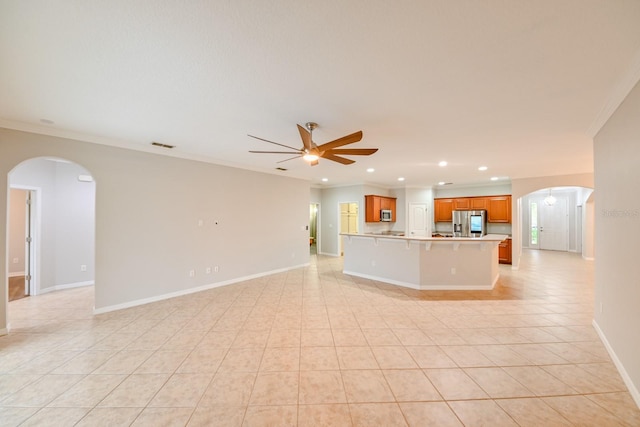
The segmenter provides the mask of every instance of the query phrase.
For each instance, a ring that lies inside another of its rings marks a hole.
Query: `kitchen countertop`
[[[341,233],[342,236],[351,237],[365,237],[376,238],[395,239],[411,241],[420,241],[443,242],[473,242],[502,241],[504,240],[509,236],[500,234],[488,234],[482,237],[436,237],[420,236],[416,237],[408,236],[402,236],[386,234],[364,233]]]

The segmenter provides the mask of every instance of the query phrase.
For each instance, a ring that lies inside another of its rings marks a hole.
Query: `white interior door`
[[[411,203],[409,206],[409,235],[413,237],[416,236],[426,236],[428,229],[428,224],[427,205],[422,203]]]
[[[568,221],[567,200],[564,198],[557,198],[556,203],[550,206],[544,203],[538,204],[538,211],[539,219],[538,223],[539,229],[539,249],[549,250],[568,251]]]
[[[340,228],[339,233],[358,233],[358,203],[352,202],[346,203],[340,203],[339,207],[340,213]],[[343,241],[342,236],[338,236],[339,246],[339,254],[342,255],[343,251],[342,247]]]

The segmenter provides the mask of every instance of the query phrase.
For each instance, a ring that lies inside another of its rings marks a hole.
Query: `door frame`
[[[32,240],[31,244],[27,246],[29,249],[29,253],[25,253],[25,274],[31,274],[28,296],[34,296],[38,295],[40,287],[39,286],[40,267],[41,241],[40,237],[41,233],[41,188],[32,186],[15,184],[16,185],[9,185],[9,189],[13,189],[24,190],[30,192],[31,198],[30,217],[28,223],[31,226],[30,233]],[[27,272],[27,264],[29,267]]]
[[[320,227],[321,223],[320,216],[321,218],[321,204],[318,202],[310,202],[310,206],[314,206],[317,209],[315,218],[316,236],[315,240],[316,248],[316,254],[320,254],[321,253],[320,246],[321,235],[321,231]]]

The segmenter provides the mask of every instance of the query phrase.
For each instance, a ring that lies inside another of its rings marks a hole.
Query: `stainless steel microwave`
[[[392,221],[392,210],[384,209],[380,211],[380,221],[383,222],[388,222]]]

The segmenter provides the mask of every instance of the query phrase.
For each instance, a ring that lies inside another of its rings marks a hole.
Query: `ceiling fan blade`
[[[289,158],[276,162],[277,163],[281,163],[291,160],[296,159],[302,157],[302,155],[296,155],[296,156]]]
[[[300,152],[278,151],[259,151],[251,150],[248,152],[253,153],[272,154],[298,154],[298,157],[302,155],[298,153]]]
[[[299,125],[297,125],[303,144],[305,149],[310,150],[312,149],[312,138],[310,133],[306,129]]]
[[[318,151],[325,151],[342,146],[360,141],[362,139],[363,135],[362,131],[359,131],[352,134],[348,135],[318,146]]]
[[[298,152],[299,152],[303,150],[286,145],[275,142],[258,137],[251,135],[247,135],[250,137],[263,141],[280,146],[294,150]]]
[[[376,148],[362,148],[360,149],[333,149],[328,151],[332,154],[343,155],[369,155],[373,154],[379,150]]]
[[[322,156],[322,158],[329,160],[331,160],[346,165],[351,164],[356,162],[353,160],[341,157],[335,155],[330,152],[325,151]]]

